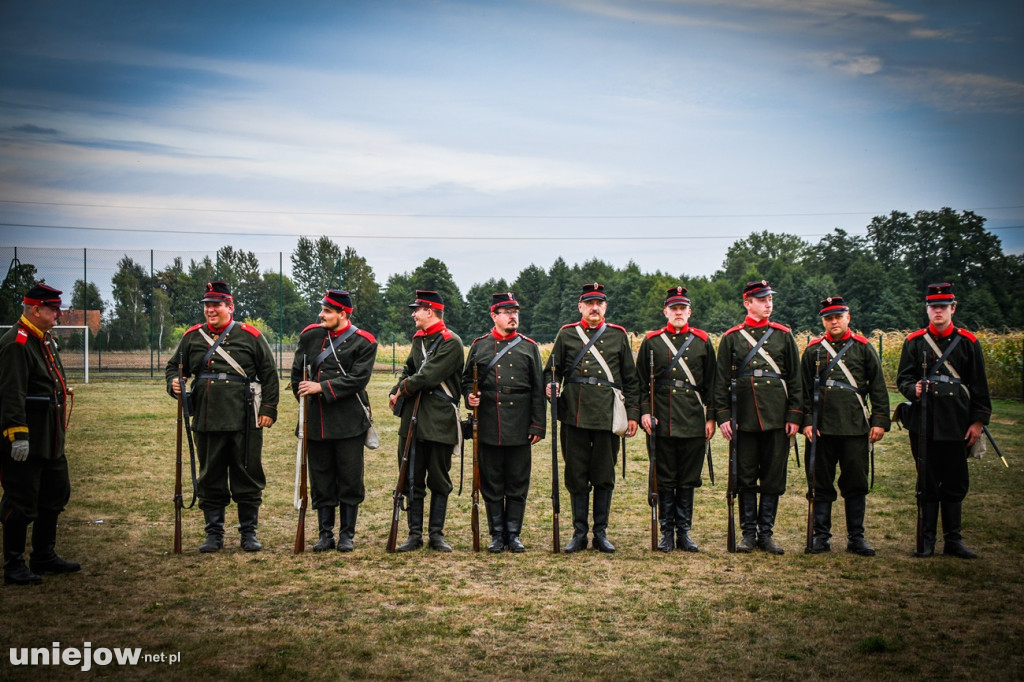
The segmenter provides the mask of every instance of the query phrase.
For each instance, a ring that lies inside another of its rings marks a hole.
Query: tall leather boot
[[[742,532],[742,538],[737,544],[736,549],[737,553],[751,553],[757,546],[757,495],[753,492],[742,492],[738,494],[740,527]]]
[[[919,552],[915,547],[914,556],[920,558],[926,558],[934,556],[939,509],[939,501],[926,501],[922,503],[922,521],[923,551]]]
[[[333,532],[335,521],[335,507],[321,507],[316,510],[318,519],[319,537],[318,542],[313,546],[312,551],[317,553],[329,550],[335,548],[335,541]]]
[[[808,553],[814,554],[827,553],[831,551],[830,541],[831,535],[831,527],[832,501],[814,501],[812,508],[812,524],[813,528],[812,543]],[[849,513],[847,517],[849,522]]]
[[[432,492],[431,496],[429,520],[428,525],[429,541],[428,543],[430,548],[442,552],[452,552],[452,547],[445,542],[444,537],[443,528],[445,523],[448,495],[443,495]]]
[[[495,553],[499,553],[503,551],[506,545],[505,530],[505,511],[503,501],[485,501],[485,507],[491,541],[487,548],[488,552]]]
[[[863,556],[874,556],[877,552],[867,544],[864,538],[864,519],[866,508],[866,496],[844,498],[848,536],[847,551]]]
[[[658,499],[659,515],[659,522],[661,533],[661,538],[657,546],[657,550],[668,553],[672,551],[675,547],[674,535],[676,527],[676,510],[673,490],[659,491]]]
[[[573,536],[564,549],[565,553],[573,553],[586,549],[588,545],[588,539],[587,535],[589,528],[588,524],[589,510],[589,492],[571,494],[570,499],[573,516]]]
[[[952,502],[944,500],[940,504],[944,536],[944,545],[943,554],[950,555],[963,559],[972,559],[977,558],[977,554],[968,548],[962,543],[961,530],[962,502],[958,501]]]
[[[407,552],[420,549],[423,545],[422,535],[424,508],[424,499],[409,499],[407,510],[407,521],[409,532],[408,539],[396,548],[396,552]]]
[[[56,554],[55,548],[58,514],[50,512],[41,512],[33,524],[32,542],[33,550],[29,564],[31,571],[39,575],[50,573],[56,574],[63,573],[72,573],[80,570],[80,563],[64,560]]]
[[[225,519],[225,508],[221,507],[216,509],[208,510],[203,510],[204,518],[206,522],[205,528],[206,538],[199,547],[199,552],[204,553],[211,553],[220,550],[223,546],[224,529]]]
[[[594,488],[593,515],[593,547],[604,553],[613,553],[616,549],[608,539],[606,533],[610,515],[610,508],[613,489],[598,489]]]
[[[758,527],[758,546],[766,552],[776,555],[782,555],[785,551],[773,540],[773,530],[779,502],[779,496],[762,493],[761,497],[757,523]]]
[[[240,544],[243,550],[247,552],[254,552],[262,550],[262,544],[257,540],[258,518],[259,506],[244,505],[240,504],[238,508],[239,530],[241,535]]]
[[[692,523],[694,492],[693,487],[676,489],[675,496],[676,524],[676,547],[686,552],[698,552],[699,548],[688,535]]]
[[[23,521],[12,518],[3,523],[4,580],[4,584],[14,584],[18,585],[37,584],[42,583],[42,578],[26,566],[23,556],[25,550],[27,534],[27,524]]]
[[[506,525],[507,545],[510,551],[514,553],[521,553],[526,551],[526,547],[522,543],[519,537],[522,527],[525,511],[525,503],[520,501],[508,501],[506,511]]]
[[[339,510],[339,528],[337,546],[338,552],[351,552],[354,548],[354,536],[356,524],[358,517],[358,505],[341,503]]]

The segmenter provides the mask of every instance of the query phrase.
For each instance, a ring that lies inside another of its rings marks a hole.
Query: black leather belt
[[[825,381],[825,387],[833,387],[848,390],[857,393],[861,393],[858,389],[848,383],[831,379]]]
[[[431,395],[433,395],[446,401],[454,405],[458,405],[459,401],[457,398],[449,396],[443,391],[436,388],[431,391]]]
[[[587,384],[592,385],[605,386],[617,389],[621,389],[621,385],[595,377],[570,377],[565,380],[565,383],[576,384]]]
[[[500,394],[524,394],[529,393],[531,389],[527,388],[505,387],[499,387],[497,388],[487,388],[483,390]]]
[[[740,377],[749,377],[762,378],[760,377],[783,379],[783,377],[779,374],[771,371],[760,369],[753,369],[755,370],[743,372],[738,375]]]
[[[218,380],[231,381],[243,383],[249,383],[250,380],[237,374],[219,373],[215,374],[209,373],[202,373],[198,375],[198,379]]]
[[[958,384],[962,384],[962,380],[948,375],[937,375],[928,376],[927,380],[933,382],[946,383],[960,385]]]
[[[699,389],[688,382],[682,380],[660,379],[656,379],[656,385],[661,386],[671,386],[675,388],[697,390]]]

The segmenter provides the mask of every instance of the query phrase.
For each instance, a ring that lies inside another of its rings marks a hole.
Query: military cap
[[[952,291],[952,285],[949,283],[938,283],[934,284],[929,284],[927,288],[926,305],[951,305],[956,303],[955,297]]]
[[[580,302],[596,299],[603,300],[607,300],[607,297],[604,292],[604,285],[594,282],[592,283],[584,284],[582,288],[582,292],[579,298]]]
[[[683,286],[669,287],[666,292],[666,298],[663,304],[667,307],[678,305],[690,306],[691,304],[690,300],[687,295],[687,288]]]
[[[234,301],[227,283],[222,281],[216,281],[207,283],[205,293],[200,302],[217,302],[222,301],[230,303]]]
[[[501,308],[520,308],[520,303],[516,300],[513,292],[492,293],[492,303],[490,308],[490,312],[494,312]]]
[[[747,282],[743,294],[743,299],[752,298],[760,298],[779,293],[771,289],[770,283],[763,279],[759,281]]]
[[[849,307],[841,296],[833,296],[820,300],[821,309],[819,313],[820,317],[825,317],[831,315],[845,313],[850,311]]]
[[[444,304],[442,298],[438,292],[426,290],[416,290],[416,300],[407,306],[412,308],[427,307],[437,310],[444,311]]]
[[[33,285],[23,297],[23,303],[26,305],[41,305],[60,309],[62,303],[61,298],[62,291],[49,286],[42,281]]]
[[[353,309],[352,301],[349,292],[340,290],[328,290],[321,301],[321,305],[337,310],[343,311],[347,313],[351,313]]]

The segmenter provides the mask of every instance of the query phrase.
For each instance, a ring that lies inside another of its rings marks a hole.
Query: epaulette
[[[709,338],[708,334],[703,330],[696,328],[691,327],[690,330],[693,334],[702,340],[708,342]]]
[[[193,326],[188,329],[184,332],[184,335],[191,333],[199,329],[204,325],[201,323]]]
[[[823,336],[815,338],[808,342],[807,346],[808,348],[812,346],[820,343],[824,340],[825,336]]]
[[[967,330],[961,328],[957,328],[957,332],[966,338],[973,343],[973,342],[977,342],[977,338],[974,334]]]
[[[376,339],[373,334],[361,328],[357,328],[356,334],[366,339],[371,343],[376,343]]]
[[[651,331],[646,334],[646,338],[649,339],[653,338],[664,333],[666,329],[662,328],[660,329]]]
[[[869,340],[865,337],[861,335],[857,334],[852,334],[852,338],[856,340],[856,341],[865,345],[869,344]]]
[[[570,323],[562,326],[560,329],[565,329],[571,327],[577,326],[581,323],[577,322],[574,322],[576,323]]]
[[[909,334],[906,338],[906,340],[909,340],[920,337],[927,333],[927,328],[923,328]]]
[[[318,323],[314,323],[309,325],[300,332],[300,335],[305,333],[313,329],[319,329],[323,330],[324,328]]]
[[[450,340],[453,336],[452,332],[446,328],[440,331],[441,335],[444,340]]]
[[[525,335],[520,333],[519,336],[520,336],[525,340],[537,346],[537,342],[531,338]]]
[[[475,343],[484,339],[492,336],[490,332],[488,332],[474,339],[471,345]]]
[[[239,324],[240,328],[254,336],[258,338],[261,334],[259,330],[252,326],[245,323]]]
[[[769,321],[769,326],[775,329],[788,333],[792,332],[789,327],[773,321]]]
[[[624,333],[628,334],[627,330],[623,327],[619,325],[611,323],[605,323],[610,327],[615,328],[620,330]]]
[[[723,335],[724,336],[740,330],[744,327],[743,323],[741,323],[727,330]]]
[[[23,329],[18,329],[16,336],[16,342],[20,345],[26,345],[28,338],[28,333]]]

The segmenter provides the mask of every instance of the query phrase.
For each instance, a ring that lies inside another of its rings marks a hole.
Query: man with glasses
[[[544,437],[546,408],[542,361],[536,342],[519,332],[519,304],[512,292],[493,293],[490,314],[495,325],[490,332],[473,341],[462,377],[463,391],[469,408],[478,408],[478,420],[480,488],[484,500],[491,541],[487,550],[494,553],[506,550],[518,553],[527,550],[520,539],[531,470],[531,447]],[[479,393],[472,393],[474,367],[477,372]]]

